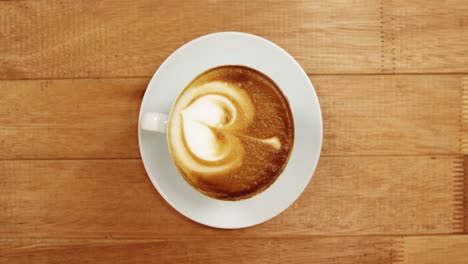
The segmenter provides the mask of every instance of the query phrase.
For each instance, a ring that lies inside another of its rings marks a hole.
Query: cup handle
[[[168,115],[163,113],[146,112],[142,114],[141,123],[141,129],[149,131],[153,131],[162,133],[166,133],[167,129]]]

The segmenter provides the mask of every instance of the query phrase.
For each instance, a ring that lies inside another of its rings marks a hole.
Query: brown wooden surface
[[[312,235],[403,234],[462,233],[461,222],[452,217],[460,210],[453,202],[454,196],[462,194],[461,190],[454,190],[455,166],[463,162],[457,156],[409,156],[405,157],[322,157],[318,169],[306,191],[295,204],[280,216],[255,228],[227,231],[203,227],[181,216],[160,198],[149,181],[140,160],[28,160],[0,161],[0,170],[4,172],[0,184],[4,190],[13,190],[0,193],[0,202],[11,205],[0,212],[0,234],[4,237],[71,237],[104,238],[108,236],[129,238],[178,237],[196,237],[201,236],[232,237],[236,236],[283,237]]]
[[[292,1],[200,1],[191,0],[181,3],[174,1],[75,1],[59,2],[43,1],[8,1],[0,3],[2,12],[2,39],[0,43],[3,65],[0,69],[0,76],[4,79],[33,78],[124,76],[150,76],[161,62],[176,48],[195,37],[217,31],[247,31],[269,38],[287,49],[304,67],[308,73],[431,72],[468,72],[466,59],[468,36],[468,8],[465,0],[432,1],[428,4],[426,0],[358,1],[346,1],[334,0],[313,2],[296,0]]]
[[[468,263],[468,6],[465,0],[433,1],[414,0],[369,1],[194,1],[0,1],[0,263],[336,263]],[[324,120],[324,143],[318,169],[303,195],[283,214],[261,225],[241,230],[218,230],[202,226],[183,217],[165,203],[151,184],[141,163],[137,142],[137,119],[140,102],[150,77],[163,60],[181,44],[212,31],[247,31],[269,38],[289,51],[305,68],[318,93]]]
[[[240,239],[236,238],[208,239],[164,239],[142,240],[76,239],[72,241],[60,239],[36,239],[0,240],[0,261],[7,263],[86,263],[90,262],[98,264],[107,263],[109,259],[113,259],[120,263],[145,263],[153,261],[159,263],[225,263],[294,263],[324,263],[330,264],[343,263],[405,263],[438,264],[443,263],[464,264],[468,262],[468,256],[465,251],[468,246],[468,236],[458,235],[441,235],[437,236],[429,236],[377,237],[373,236],[359,237],[325,237],[274,239]]]
[[[310,263],[310,259],[317,263],[325,263],[329,264],[342,263],[389,263],[402,258],[397,255],[402,251],[393,238],[364,237],[355,238],[329,237],[327,238],[286,239],[189,239],[129,240],[84,240],[80,239],[72,241],[66,240],[39,240],[35,239],[23,240],[10,240],[0,241],[0,262],[11,263],[48,263],[52,264],[71,263],[94,263],[98,264],[108,263],[111,258],[119,263],[197,263],[271,263],[277,264],[284,263]]]
[[[431,264],[448,263],[459,264],[468,263],[468,255],[466,250],[468,247],[468,236],[453,236],[435,236],[413,237],[405,237],[403,241],[404,263],[416,263]]]
[[[323,155],[331,156],[356,155],[395,155],[462,154],[460,148],[460,111],[461,107],[460,86],[464,75],[310,75],[320,98],[324,120],[324,136]],[[5,149],[0,155],[4,159],[26,159],[47,158],[51,159],[74,158],[139,158],[137,139],[137,120],[140,102],[149,80],[148,78],[118,79],[26,80],[0,81],[0,97],[9,103],[0,105],[0,133]]]

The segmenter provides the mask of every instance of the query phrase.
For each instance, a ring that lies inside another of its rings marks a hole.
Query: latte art
[[[268,186],[275,180],[285,164],[292,146],[293,134],[293,126],[289,108],[284,98],[276,88],[272,90],[271,85],[275,85],[267,77],[251,69],[237,66],[225,66],[208,71],[197,78],[188,86],[177,100],[170,118],[169,129],[170,150],[179,170],[186,180],[200,191],[210,196],[222,199],[237,199],[244,198]],[[273,98],[278,101],[270,102]]]
[[[242,144],[236,134],[252,122],[253,109],[252,104],[248,96],[241,90],[238,87],[217,81],[207,83],[197,87],[187,93],[190,99],[185,106],[182,98],[179,102],[183,107],[179,115],[172,117],[175,122],[180,122],[182,126],[180,130],[182,141],[186,144],[181,144],[174,149],[186,166],[186,169],[198,173],[202,173],[208,176],[221,173],[226,173],[240,166],[244,153]]]
[[[279,149],[281,145],[278,138],[274,137],[266,139],[257,139],[244,134],[242,129],[250,125],[253,119],[254,108],[250,99],[240,88],[230,84],[214,81],[195,88],[199,97],[193,96],[194,101],[181,111],[182,127],[182,135],[186,143],[180,151],[185,158],[187,168],[195,172],[208,174],[215,173],[227,173],[239,166],[244,154],[243,144],[238,138],[244,138],[250,140],[255,140]]]
[[[226,138],[225,127],[230,125],[236,110],[232,104],[224,97],[217,95],[208,95],[200,98],[187,108],[181,113],[182,117],[183,135],[189,149],[192,153],[202,160],[211,162],[223,160],[227,155],[231,146],[231,142]]]

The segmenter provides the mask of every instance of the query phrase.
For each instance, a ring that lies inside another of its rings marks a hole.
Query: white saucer
[[[288,208],[301,194],[311,179],[319,159],[322,141],[322,119],[319,102],[313,86],[304,70],[287,52],[272,42],[254,35],[236,32],[223,32],[208,35],[195,39],[176,50],[159,68],[150,81],[141,105],[140,116],[144,112],[156,112],[169,113],[173,102],[186,85],[198,75],[208,69],[223,65],[242,65],[256,69],[270,77],[281,89],[288,98],[294,118],[295,130],[295,140],[293,150],[288,165],[273,185],[263,192],[249,199],[234,202],[216,200],[203,195],[192,188],[178,173],[173,163],[168,150],[166,135],[153,132],[143,131],[139,128],[139,142],[142,159],[147,172],[152,182],[161,195],[172,207],[185,216],[204,225],[220,228],[241,228],[255,225],[266,221],[276,216]]]

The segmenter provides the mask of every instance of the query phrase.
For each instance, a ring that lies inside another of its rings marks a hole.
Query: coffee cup
[[[160,65],[149,83],[142,101],[139,116],[138,137],[142,163],[152,183],[163,199],[179,213],[201,224],[219,228],[243,228],[264,222],[283,212],[303,193],[313,174],[319,158],[322,141],[322,120],[319,101],[309,77],[295,59],[278,45],[261,37],[241,32],[221,32],[203,36],[187,43],[176,50]],[[180,148],[178,154],[171,146],[183,144],[188,147],[184,134],[189,135],[190,148]],[[210,164],[217,164],[225,167],[208,166],[210,173],[198,173],[200,168],[205,168]],[[284,155],[276,160],[270,158],[279,153]],[[262,178],[261,171],[273,176]],[[181,157],[186,159],[189,163],[177,161]],[[286,131],[294,131],[292,138]],[[214,94],[206,91],[222,91]],[[245,111],[253,106],[253,112]],[[254,152],[255,147],[263,150]],[[180,128],[185,123],[187,129]],[[266,166],[270,161],[274,166]],[[214,148],[206,148],[206,144]],[[233,162],[240,158],[241,162]],[[252,177],[258,181],[250,181]]]
[[[193,79],[179,95],[173,104],[170,113],[162,113],[146,112],[142,114],[141,129],[167,134],[167,140],[172,159],[180,175],[196,190],[212,198],[223,200],[239,200],[252,197],[268,188],[281,174],[289,159],[294,142],[294,125],[293,116],[287,99],[277,84],[264,74],[252,68],[240,65],[225,65],[206,70]]]

